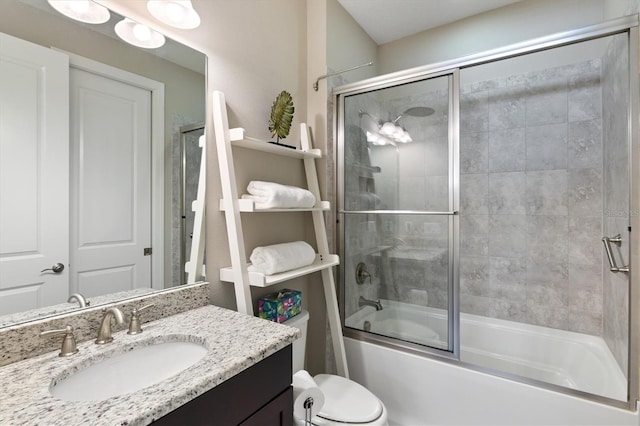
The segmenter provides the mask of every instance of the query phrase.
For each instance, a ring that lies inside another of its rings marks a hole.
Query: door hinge
[[[146,248],[144,248],[143,252],[144,256],[148,256],[152,255],[152,248],[150,247]]]

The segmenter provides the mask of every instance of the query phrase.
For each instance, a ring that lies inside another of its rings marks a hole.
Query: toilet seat
[[[383,407],[379,399],[372,394],[369,390],[357,383],[340,376],[325,374],[320,374],[313,377],[318,386],[325,396],[325,403],[317,416],[329,421],[343,423],[368,423],[380,418],[383,412]]]

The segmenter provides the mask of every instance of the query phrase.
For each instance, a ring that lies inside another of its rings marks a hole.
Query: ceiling
[[[337,0],[377,44],[383,44],[420,32],[510,4],[521,0]]]

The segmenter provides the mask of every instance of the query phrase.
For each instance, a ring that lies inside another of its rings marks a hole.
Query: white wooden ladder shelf
[[[313,193],[317,200],[321,200],[315,160],[322,157],[322,151],[312,148],[308,129],[305,123],[300,124],[301,148],[295,150],[275,145],[246,136],[241,128],[229,129],[225,98],[223,92],[213,91],[213,112],[214,132],[217,148],[223,198],[220,202],[220,210],[225,212],[232,266],[220,269],[220,281],[234,282],[237,310],[253,316],[253,304],[250,290],[250,286],[265,287],[316,272],[321,273],[329,323],[338,374],[348,377],[343,337],[332,268],[339,264],[339,257],[329,251],[323,211],[330,209],[329,203],[325,201],[317,201],[315,207],[303,209],[273,209],[263,210],[256,208],[251,200],[239,199],[233,157],[233,146],[276,154],[302,160],[304,164],[308,190]],[[302,268],[268,276],[254,272],[248,272],[241,216],[241,212],[259,213],[264,211],[273,212],[284,211],[289,212],[296,211],[312,213],[318,252],[314,263]]]

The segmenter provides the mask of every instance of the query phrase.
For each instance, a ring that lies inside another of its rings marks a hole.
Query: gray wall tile
[[[488,163],[490,172],[501,172],[524,171],[526,164],[525,128],[514,128],[512,129],[491,131],[489,135]]]
[[[534,261],[541,262],[551,261],[552,262],[566,262],[568,253],[568,218],[565,216],[529,216],[527,224],[527,258]]]
[[[472,256],[487,256],[489,251],[489,215],[460,215],[460,251],[461,255]]]
[[[568,164],[569,168],[602,168],[603,157],[602,148],[602,121],[599,119],[586,121],[570,122],[568,126],[568,140],[567,144],[568,148]]]
[[[490,130],[505,129],[520,128],[525,126],[526,96],[526,87],[523,85],[512,86],[497,88],[489,91],[489,126]]]
[[[601,271],[602,265],[602,250],[603,248],[601,238],[603,237],[602,222],[602,217],[569,217],[568,224],[568,262],[577,265],[595,265],[599,267]],[[601,283],[601,272],[597,276]]]
[[[468,133],[460,136],[460,174],[483,173],[488,172],[489,140],[488,132],[479,132],[477,133]]]
[[[527,171],[567,169],[567,126],[565,122],[560,124],[556,124],[527,127],[526,132],[526,167]]]
[[[488,174],[469,174],[460,176],[460,202],[461,214],[488,214]]]
[[[599,118],[602,116],[602,104],[601,91],[600,70],[598,69],[591,72],[569,77],[568,108],[568,121],[581,121]]]
[[[528,87],[528,95],[526,99],[526,122],[527,126],[536,126],[546,124],[567,122],[567,78],[550,75],[548,78],[544,75],[549,70],[543,70],[539,74],[535,74],[536,78],[532,78]]]
[[[488,91],[486,90],[461,94],[460,99],[460,133],[462,134],[480,132],[485,132],[489,130],[488,121]]]
[[[603,207],[602,200],[602,173],[600,169],[572,169],[568,171],[568,204],[569,214],[573,216],[602,216]]]
[[[465,294],[476,295],[487,295],[489,288],[489,258],[485,256],[481,257],[469,256],[461,256],[460,265],[460,290]]]
[[[526,177],[526,193],[527,213],[530,215],[568,215],[567,194],[567,170],[548,170],[550,171],[527,172]]]
[[[524,189],[526,186],[526,177],[525,172],[512,172],[510,173],[491,173],[489,176],[489,213],[499,215],[503,214],[520,215],[526,213],[526,202]]]
[[[490,256],[499,257],[509,257],[524,258],[526,255],[527,217],[524,215],[491,215],[489,218],[489,252]]]

